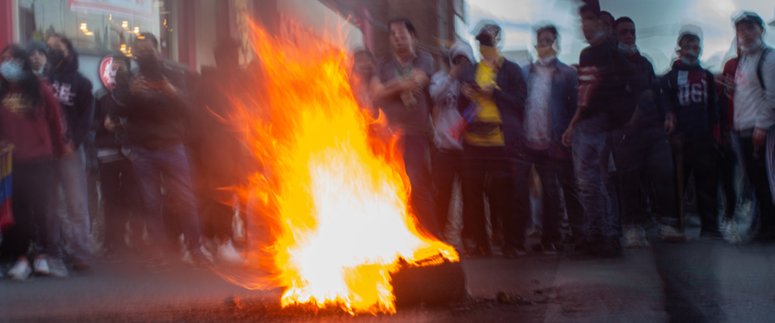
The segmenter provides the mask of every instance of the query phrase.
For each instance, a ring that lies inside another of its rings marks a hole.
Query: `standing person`
[[[68,276],[67,269],[56,251],[56,240],[51,239],[50,230],[57,230],[55,215],[50,211],[54,190],[53,163],[55,159],[72,153],[67,143],[61,110],[55,98],[48,87],[35,74],[27,52],[15,45],[9,45],[0,52],[0,143],[7,142],[14,145],[13,155],[12,210],[16,223],[4,239],[3,250],[18,260],[8,274],[15,280],[25,280],[34,272],[30,262],[34,259],[34,271],[39,274],[49,274],[61,277]],[[45,248],[45,254],[31,255],[35,258],[27,257],[32,243]]]
[[[738,161],[737,153],[733,145],[734,96],[735,88],[734,82],[736,70],[739,62],[740,49],[737,45],[737,56],[728,60],[724,65],[722,73],[720,77],[716,79],[716,88],[719,106],[721,126],[721,140],[722,145],[720,149],[722,155],[719,159],[719,169],[720,179],[725,198],[725,205],[724,214],[721,220],[720,229],[722,233],[729,242],[739,242],[740,239],[734,215],[738,199],[735,187],[736,177],[736,168]]]
[[[656,76],[652,65],[647,58],[641,56],[636,45],[636,30],[634,22],[628,17],[621,17],[614,23],[614,30],[619,43],[619,48],[636,68],[640,84],[646,85],[639,92],[637,102],[619,122],[626,121],[617,140],[615,153],[618,173],[621,181],[621,219],[624,226],[625,248],[648,246],[644,226],[649,219],[646,201],[650,201],[652,211],[662,224],[675,226],[678,222],[675,206],[675,187],[671,148],[667,137],[675,128],[673,117],[667,117],[666,107],[659,98],[659,81]],[[653,198],[647,199],[649,188],[653,188]]]
[[[458,103],[461,85],[460,80],[461,74],[475,63],[472,47],[464,42],[457,42],[449,48],[450,72],[440,71],[433,75],[429,88],[431,97],[438,110],[434,119],[434,142],[436,147],[432,170],[435,191],[437,218],[442,235],[448,221],[451,199],[456,176],[461,176],[463,172],[463,147],[461,141],[461,133],[454,128],[461,116],[458,110]]]
[[[125,255],[128,251],[124,238],[126,230],[126,225],[131,219],[140,217],[142,213],[142,202],[129,155],[131,153],[124,123],[116,114],[119,109],[126,105],[129,88],[129,69],[131,62],[127,56],[122,54],[114,54],[113,59],[113,64],[115,71],[115,86],[109,89],[97,100],[94,124],[95,136],[95,144],[97,151],[101,193],[104,200],[105,214],[105,242],[106,250],[105,259],[112,261],[120,260],[120,256]],[[132,226],[132,231],[141,232],[141,228]]]
[[[461,98],[458,105],[458,109],[469,124],[463,135],[464,153],[463,195],[464,211],[464,228],[473,239],[473,248],[467,248],[468,254],[483,255],[491,255],[491,249],[487,235],[483,192],[488,192],[491,210],[501,213],[503,222],[502,229],[504,241],[503,250],[504,256],[511,258],[526,254],[525,243],[525,220],[529,213],[515,214],[519,210],[529,210],[529,200],[519,200],[515,203],[512,198],[515,194],[516,181],[513,175],[512,160],[521,150],[523,111],[527,89],[521,69],[518,65],[501,56],[496,45],[500,42],[502,29],[494,24],[485,24],[476,35],[482,60],[461,75]]]
[[[139,68],[139,73],[133,76],[129,85],[130,94],[125,107],[118,106],[117,114],[127,119],[127,130],[132,148],[133,169],[142,195],[148,233],[155,244],[150,264],[152,267],[163,266],[167,263],[164,253],[166,237],[162,213],[162,176],[170,202],[176,209],[180,223],[188,243],[188,249],[194,264],[210,263],[212,257],[201,244],[196,202],[193,191],[189,161],[183,143],[186,132],[186,126],[191,116],[191,110],[185,94],[182,76],[164,66],[161,60],[156,37],[149,33],[141,33],[135,43],[136,58]]]
[[[61,35],[52,35],[47,40],[48,51],[47,56],[51,69],[47,79],[51,84],[54,95],[59,101],[67,121],[67,132],[73,154],[56,162],[55,169],[59,198],[58,211],[62,219],[63,239],[73,252],[73,265],[75,270],[87,270],[91,267],[92,251],[89,243],[90,223],[84,144],[91,129],[95,106],[91,82],[79,72],[79,57],[70,40]]]
[[[719,116],[715,91],[715,82],[713,74],[700,66],[699,56],[701,52],[701,30],[695,26],[685,26],[678,37],[679,59],[673,65],[671,70],[663,77],[662,92],[671,112],[676,117],[676,128],[673,140],[676,168],[683,171],[677,172],[677,180],[682,182],[677,193],[680,201],[683,201],[684,191],[680,187],[686,187],[692,172],[696,183],[695,187],[698,210],[701,220],[701,237],[720,238],[717,220],[718,160]],[[664,240],[686,240],[682,232],[683,228],[679,223],[664,223],[660,228],[660,238]]]
[[[775,208],[769,184],[767,180],[766,163],[765,144],[767,137],[767,132],[775,123],[775,49],[763,43],[764,25],[763,20],[754,12],[745,12],[734,21],[737,35],[742,54],[735,75],[734,116],[734,131],[738,134],[742,157],[743,167],[754,189],[754,193],[759,204],[760,216],[759,227],[755,228],[753,239],[758,240],[775,240]]]
[[[435,206],[431,190],[431,177],[428,160],[431,145],[430,113],[431,101],[428,91],[430,78],[437,70],[436,64],[429,53],[416,51],[417,33],[413,23],[405,18],[393,18],[388,23],[390,43],[394,54],[384,58],[378,64],[376,77],[376,91],[374,101],[375,106],[381,108],[387,117],[389,129],[395,134],[401,134],[404,148],[403,156],[407,174],[411,185],[411,200],[412,210],[426,231],[438,237],[440,233],[436,219]]]
[[[243,170],[242,163],[244,159],[242,146],[230,124],[224,121],[236,112],[232,104],[251,89],[247,86],[249,78],[239,65],[239,55],[240,43],[232,39],[220,41],[214,51],[217,70],[209,77],[203,78],[198,93],[198,110],[202,124],[199,130],[200,136],[195,144],[198,157],[198,176],[204,187],[205,195],[199,200],[202,204],[201,215],[203,236],[217,241],[217,259],[225,263],[238,264],[244,261],[233,245],[234,234],[232,228],[235,212],[233,207],[235,194],[230,188],[239,186],[247,173]]]
[[[613,113],[624,104],[628,104],[632,99],[634,69],[621,51],[619,51],[617,42],[606,33],[607,27],[601,20],[599,8],[588,5],[580,8],[583,33],[590,46],[581,51],[579,63],[579,82],[578,109],[568,128],[563,135],[563,145],[572,146],[573,158],[586,220],[587,247],[591,253],[607,257],[613,257],[620,254],[619,231],[618,223],[611,199],[612,194],[605,185],[609,153],[605,152],[607,134],[613,127]]]
[[[44,77],[48,75],[49,71],[49,67],[47,63],[46,53],[47,51],[45,43],[35,41],[29,44],[28,47],[28,51],[32,65],[33,70],[36,75],[40,77]]]
[[[560,189],[558,183],[558,176],[566,160],[570,158],[570,150],[561,143],[562,135],[575,114],[577,103],[577,75],[575,70],[563,63],[556,57],[557,53],[555,48],[558,43],[558,33],[556,27],[549,25],[536,29],[538,59],[535,63],[522,67],[527,85],[527,98],[525,102],[524,128],[525,146],[517,167],[517,183],[528,183],[531,167],[535,168],[541,179],[542,195],[543,223],[542,247],[544,254],[556,254],[556,245],[562,238],[559,230],[560,216]],[[517,190],[524,194],[528,190]]]
[[[373,81],[375,75],[376,65],[376,60],[371,52],[365,48],[359,48],[354,51],[353,55],[354,59],[352,72],[351,85],[356,100],[361,107],[368,110],[370,115],[376,117],[377,113],[373,108],[372,101],[375,84]]]

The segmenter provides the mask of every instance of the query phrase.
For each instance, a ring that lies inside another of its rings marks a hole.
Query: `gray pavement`
[[[566,252],[554,257],[532,254],[519,259],[509,260],[496,257],[484,259],[464,259],[463,263],[473,300],[445,307],[400,309],[396,315],[363,315],[354,317],[335,311],[309,312],[279,309],[280,290],[250,291],[226,282],[208,270],[196,270],[182,264],[174,264],[171,271],[154,274],[147,273],[135,262],[99,265],[89,273],[63,279],[40,277],[28,282],[17,282],[0,278],[0,321],[5,322],[343,322],[696,322],[775,322],[775,244],[732,246],[722,241],[698,241],[687,243],[665,243],[652,240],[652,248],[625,251],[623,258],[598,259]],[[533,303],[503,304],[496,302],[496,295],[502,292],[518,295]]]

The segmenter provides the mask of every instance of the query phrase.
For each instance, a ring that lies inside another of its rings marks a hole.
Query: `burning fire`
[[[261,61],[261,67],[250,70],[254,81],[249,92],[233,100],[237,110],[231,121],[239,126],[248,149],[262,167],[252,175],[250,187],[239,190],[248,200],[249,275],[217,270],[224,278],[250,289],[286,288],[281,300],[283,307],[296,304],[309,304],[319,307],[338,306],[352,313],[395,313],[390,274],[399,268],[400,258],[413,265],[427,265],[427,259],[458,261],[458,256],[454,249],[421,231],[409,207],[409,183],[395,137],[383,141],[372,129],[384,126],[384,118],[374,120],[358,106],[349,85],[349,57],[339,42],[325,41],[310,35],[296,35],[295,39],[304,39],[302,44],[269,36],[262,27],[252,26],[252,46]]]

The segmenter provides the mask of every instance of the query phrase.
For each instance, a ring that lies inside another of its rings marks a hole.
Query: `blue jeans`
[[[612,205],[609,192],[605,184],[605,173],[601,170],[600,163],[601,158],[610,158],[605,152],[606,140],[606,133],[591,134],[577,131],[573,137],[573,150],[574,168],[578,181],[581,202],[584,208],[586,233],[590,239],[615,237],[619,235],[618,224],[615,214],[612,210]]]
[[[195,197],[193,193],[189,162],[187,157],[185,148],[182,143],[168,148],[157,150],[150,150],[139,147],[133,147],[132,159],[135,176],[143,199],[148,233],[158,248],[167,241],[166,236],[162,210],[162,203],[163,199],[161,190],[163,178],[167,196],[177,216],[184,234],[188,241],[189,251],[198,251],[200,247],[200,230]]]
[[[91,225],[88,206],[87,181],[83,148],[81,147],[70,155],[54,162],[55,188],[55,202],[51,204],[54,209],[51,211],[59,216],[49,221],[49,238],[53,241],[61,241],[67,249],[73,253],[73,257],[79,260],[87,262],[91,261],[92,251],[89,242],[90,229]],[[48,256],[56,259],[60,259],[64,256],[59,248],[46,248]],[[61,240],[60,232],[63,236]]]
[[[432,191],[432,183],[429,165],[430,144],[430,140],[424,136],[420,135],[409,135],[404,138],[404,160],[406,172],[411,184],[411,208],[413,211],[422,227],[429,233],[437,237],[442,237],[437,220],[436,207]]]

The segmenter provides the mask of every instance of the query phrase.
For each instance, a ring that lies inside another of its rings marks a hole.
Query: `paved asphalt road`
[[[132,262],[97,266],[92,272],[64,279],[45,277],[22,283],[0,278],[0,322],[341,322],[669,322],[775,322],[775,244],[733,246],[721,241],[700,240],[684,244],[653,242],[651,248],[625,251],[624,257],[613,259],[597,259],[565,253],[555,256],[532,255],[514,260],[496,258],[463,260],[469,288],[474,298],[469,302],[442,307],[400,309],[396,315],[365,315],[353,317],[337,312],[309,312],[280,310],[278,302],[280,291],[249,291],[226,282],[208,270],[194,270],[181,264],[166,273],[148,274]],[[518,295],[531,302],[511,305],[498,303],[495,299],[499,291]]]

